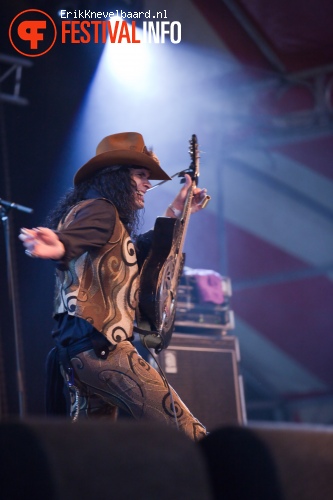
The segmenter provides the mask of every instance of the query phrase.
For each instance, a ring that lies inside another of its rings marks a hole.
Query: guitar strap
[[[134,326],[132,330],[140,335],[140,337],[141,343],[146,347],[155,349],[156,354],[162,350],[162,340],[160,334],[156,331],[147,330],[142,328],[137,327],[139,326]]]
[[[187,173],[187,170],[182,170],[172,175],[171,178],[172,179],[177,176],[180,177],[184,177],[185,173]],[[164,180],[159,182],[153,186],[149,189],[146,191],[150,191],[163,184],[169,181],[169,178],[168,180]],[[185,181],[182,178],[181,183]]]

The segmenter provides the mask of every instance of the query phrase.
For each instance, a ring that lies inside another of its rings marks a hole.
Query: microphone
[[[0,198],[0,206],[8,207],[9,208],[13,208],[19,211],[25,212],[28,213],[32,213],[33,211],[33,209],[25,206],[4,200]]]

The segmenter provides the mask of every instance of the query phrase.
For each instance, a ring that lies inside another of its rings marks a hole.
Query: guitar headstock
[[[199,148],[198,144],[197,137],[194,133],[189,142],[189,155],[190,153],[191,163],[189,169],[189,174],[196,183],[197,185],[198,183],[199,171]]]
[[[184,178],[181,181],[181,183],[185,182],[184,175],[187,174],[191,177],[193,181],[195,181],[196,185],[198,184],[199,172],[199,148],[197,138],[195,134],[193,134],[189,142],[189,152],[191,160],[191,162],[189,168],[183,171],[178,175]]]

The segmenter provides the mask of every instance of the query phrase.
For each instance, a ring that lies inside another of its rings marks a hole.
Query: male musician
[[[31,229],[22,229],[20,236],[28,256],[56,260],[56,280],[54,316],[57,322],[53,335],[59,355],[62,373],[70,389],[72,418],[107,415],[113,419],[117,406],[137,419],[145,418],[163,422],[179,428],[195,441],[207,434],[205,428],[190,412],[173,389],[169,387],[159,373],[140,356],[133,345],[133,323],[137,305],[139,278],[138,260],[144,258],[152,238],[152,232],[136,237],[140,211],[144,207],[146,191],[151,187],[150,180],[170,180],[169,176],[163,171],[156,156],[146,148],[141,134],[132,132],[111,135],[104,138],[97,147],[96,155],[77,171],[74,178],[74,186],[60,202],[48,218],[48,226]],[[174,218],[180,215],[191,181],[190,177],[186,174],[186,182],[172,203],[167,209],[165,215]],[[206,191],[195,188],[193,192],[192,212],[200,210],[200,203]]]

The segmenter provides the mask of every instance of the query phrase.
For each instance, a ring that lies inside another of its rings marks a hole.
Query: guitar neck
[[[192,184],[188,191],[186,199],[184,204],[184,208],[180,219],[181,223],[181,228],[177,243],[177,245],[178,253],[181,254],[182,252],[185,241],[186,234],[191,213],[191,206],[192,202],[194,185],[196,184],[192,180]]]
[[[193,174],[192,179],[191,185],[188,190],[181,219],[181,229],[178,236],[177,241],[177,252],[179,256],[182,252],[182,250],[184,245],[186,233],[190,217],[193,195],[194,188],[196,187],[197,181],[199,174],[199,160],[198,147],[196,135],[192,135],[192,138],[190,142],[190,155],[192,160],[190,168]]]

